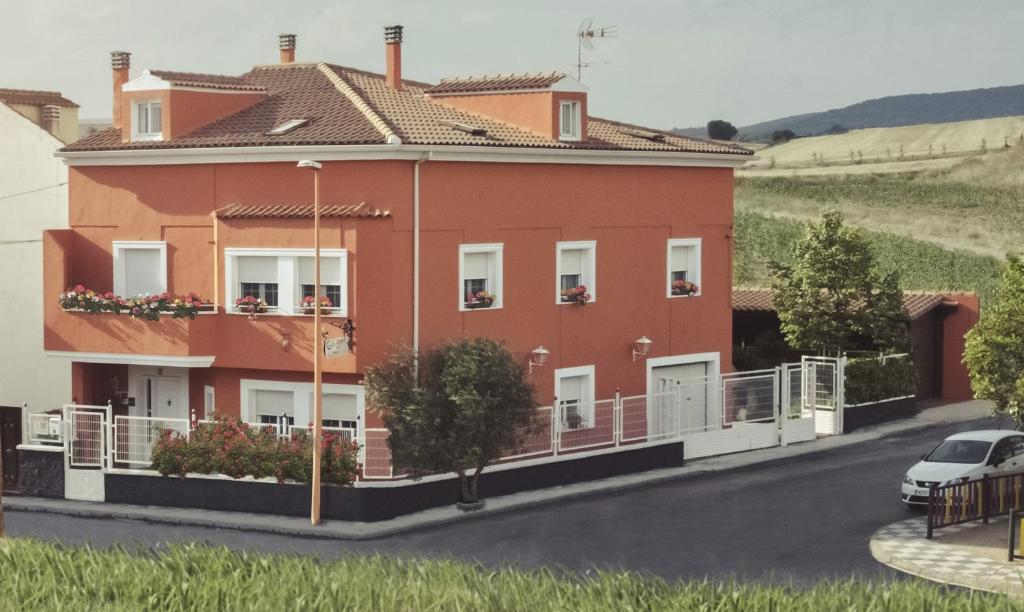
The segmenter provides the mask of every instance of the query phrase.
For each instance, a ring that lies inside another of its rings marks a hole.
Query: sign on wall
[[[324,351],[325,357],[330,358],[340,356],[348,352],[348,340],[344,337],[338,337],[334,338],[328,338],[324,340]]]

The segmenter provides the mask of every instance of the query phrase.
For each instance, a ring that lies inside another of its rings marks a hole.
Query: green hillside
[[[867,237],[883,270],[900,272],[902,287],[906,290],[965,290],[978,292],[984,304],[998,284],[1001,264],[998,259],[961,250],[946,249],[930,243],[884,232],[867,232]],[[795,243],[804,235],[804,223],[793,219],[777,218],[754,212],[737,211],[735,218],[734,285],[740,287],[762,287],[770,284],[767,261],[792,262]]]
[[[849,222],[869,230],[890,233],[933,243],[941,247],[963,249],[1000,258],[1009,252],[1021,251],[1024,244],[1024,147],[1015,147],[1007,151],[964,160],[945,170],[910,173],[756,177],[749,174],[737,177],[735,195],[737,209],[793,219],[817,218],[825,207],[834,207],[842,211]]]

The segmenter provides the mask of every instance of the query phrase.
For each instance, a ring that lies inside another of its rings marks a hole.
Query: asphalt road
[[[900,480],[908,467],[944,437],[958,431],[992,427],[995,421],[985,420],[932,427],[832,450],[745,468],[471,520],[370,541],[321,540],[227,530],[156,525],[133,521],[77,518],[43,513],[9,512],[7,520],[8,534],[79,544],[159,547],[162,542],[200,541],[237,548],[336,556],[351,552],[375,552],[457,557],[495,565],[514,564],[527,567],[556,565],[580,572],[592,568],[637,570],[669,578],[703,578],[811,582],[828,577],[897,577],[896,573],[875,562],[867,548],[870,535],[881,526],[912,516],[899,500]]]

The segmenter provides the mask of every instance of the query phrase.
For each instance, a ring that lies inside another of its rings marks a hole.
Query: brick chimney
[[[59,128],[60,112],[61,110],[59,106],[53,105],[45,105],[42,109],[42,127],[51,134],[56,136]]]
[[[113,110],[112,123],[115,128],[122,128],[122,86],[129,80],[130,58],[132,53],[124,51],[113,51],[111,54],[111,63],[113,75]]]
[[[287,64],[294,63],[295,59],[296,40],[297,36],[294,34],[279,34],[280,64]]]
[[[402,89],[401,60],[401,47],[403,35],[403,26],[399,25],[393,25],[384,27],[386,47],[386,82],[387,86],[398,91]]]

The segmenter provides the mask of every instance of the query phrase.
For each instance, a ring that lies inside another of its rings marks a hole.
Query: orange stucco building
[[[587,116],[587,90],[581,83],[560,73],[451,79],[432,85],[401,79],[401,31],[390,30],[385,75],[321,63],[295,63],[294,36],[281,36],[282,64],[258,66],[238,77],[148,70],[130,79],[128,53],[113,54],[115,126],[64,148],[60,154],[69,165],[69,228],[44,235],[45,349],[53,356],[72,361],[72,402],[113,405],[115,414],[203,418],[215,411],[268,423],[283,416],[304,425],[312,411],[312,317],[301,298],[329,297],[329,336],[351,335],[351,351],[325,361],[325,425],[362,429],[381,426],[364,404],[361,373],[398,345],[425,347],[462,335],[500,338],[527,365],[541,405],[554,399],[580,404],[622,393],[643,394],[665,378],[713,374],[731,369],[732,170],[749,157],[744,149]],[[194,292],[210,304],[193,319],[147,319],[66,310],[52,298],[78,285],[120,295]],[[300,159],[318,160],[323,208],[321,288],[312,288],[313,172],[296,166]],[[239,312],[237,299],[262,300],[259,313]],[[571,297],[583,285],[590,301],[582,306]],[[648,354],[635,354],[639,338],[650,339]]]

